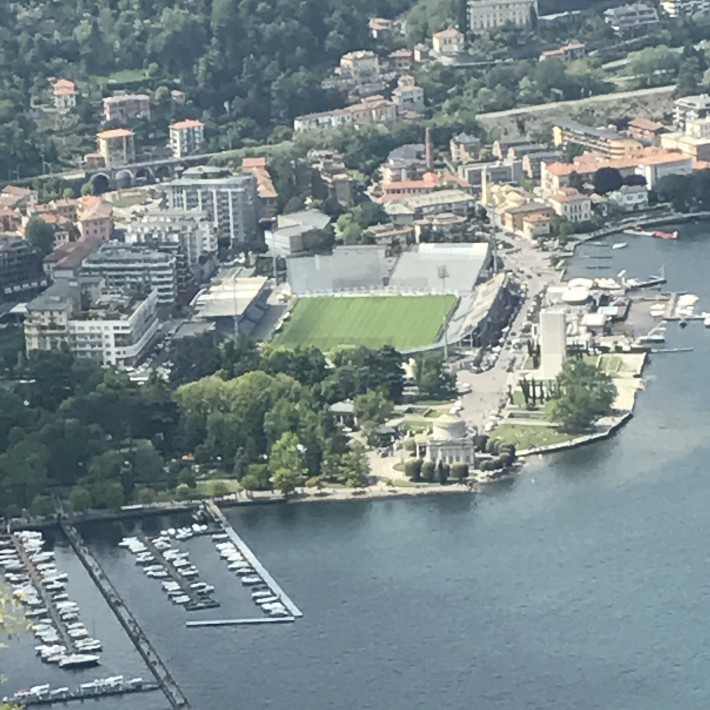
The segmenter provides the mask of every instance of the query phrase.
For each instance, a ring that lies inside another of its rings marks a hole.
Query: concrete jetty
[[[121,597],[81,537],[77,529],[61,517],[59,523],[70,544],[138,651],[159,685],[174,710],[191,710],[191,706],[176,682],[129,610],[125,605]]]
[[[191,628],[204,627],[235,626],[270,624],[275,624],[292,623],[296,620],[291,616],[286,617],[264,618],[222,619],[210,620],[187,621],[186,626]]]
[[[248,561],[264,582],[273,592],[275,596],[278,596],[293,618],[300,618],[304,615],[300,610],[271,576],[248,546],[232,527],[218,506],[213,501],[209,501],[204,504],[204,508],[209,515],[215,520],[241,552],[244,558]]]
[[[140,685],[130,686],[125,685],[117,686],[104,686],[98,687],[92,690],[83,690],[79,689],[67,691],[57,695],[48,694],[37,697],[35,696],[19,700],[23,707],[31,707],[47,705],[62,704],[72,702],[80,702],[93,699],[98,700],[105,697],[113,697],[125,695],[159,690],[160,686],[156,683],[141,683]]]

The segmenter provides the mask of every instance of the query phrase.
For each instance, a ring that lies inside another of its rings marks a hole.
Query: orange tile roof
[[[631,120],[628,125],[631,127],[637,128],[641,130],[655,131],[660,130],[664,128],[663,124],[644,118],[638,117]]]
[[[62,86],[58,87],[56,85],[53,89],[53,94],[56,96],[65,96],[74,95],[78,93],[75,87],[66,87]]]
[[[436,33],[434,33],[433,37],[438,38],[442,38],[457,37],[462,34],[456,28],[450,27],[446,29]]]
[[[124,137],[125,138],[134,136],[134,132],[127,129],[120,128],[103,131],[98,133],[97,138],[105,140]]]
[[[242,162],[242,169],[261,168],[266,168],[266,158],[262,156],[260,157],[245,157]]]
[[[548,222],[552,219],[549,215],[542,212],[532,212],[534,213],[525,214],[522,218],[522,222]]]
[[[201,121],[194,119],[187,119],[171,124],[170,128],[178,130],[203,127],[205,125]]]
[[[664,151],[656,155],[652,155],[638,160],[636,164],[643,165],[659,165],[669,163],[682,162],[691,160],[691,158],[678,151]]]
[[[563,192],[558,192],[549,199],[560,203],[576,201],[582,199],[589,199],[588,195],[584,195],[578,191],[570,189]]]

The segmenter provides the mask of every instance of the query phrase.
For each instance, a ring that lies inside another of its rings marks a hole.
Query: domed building
[[[474,432],[469,431],[465,421],[457,414],[445,413],[440,416],[434,421],[431,433],[416,438],[417,457],[437,463],[440,461],[447,464],[464,463],[471,465],[475,464],[474,455]]]

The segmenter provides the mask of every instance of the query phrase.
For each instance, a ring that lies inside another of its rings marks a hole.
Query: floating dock
[[[16,550],[25,569],[43,601],[48,614],[61,639],[62,643],[66,648],[69,653],[76,653],[76,648],[74,640],[68,633],[66,623],[61,617],[55,603],[51,598],[51,595],[45,588],[43,580],[34,563],[30,560],[29,556],[17,534],[11,534],[11,540]]]
[[[295,620],[293,616],[283,616],[285,617],[265,618],[267,617],[257,618],[229,619],[186,621],[186,626],[191,628],[204,627],[229,626],[243,626],[250,625],[273,624],[293,623]]]
[[[177,569],[163,554],[144,533],[140,532],[137,536],[155,558],[157,563],[161,564],[166,570],[172,580],[179,584],[182,592],[190,598],[190,602],[186,603],[183,607],[188,611],[195,611],[220,607],[220,603],[212,598],[205,598],[197,593],[191,586],[191,581],[179,573]]]
[[[77,529],[61,517],[59,523],[70,544],[138,651],[170,703],[171,708],[178,710],[191,710],[191,706],[167,668],[155,650],[103,570],[81,537]]]
[[[282,602],[293,618],[300,618],[304,615],[295,604],[281,588],[264,567],[255,555],[232,527],[218,506],[213,501],[209,501],[204,504],[204,508],[219,525],[241,552],[244,558],[248,561],[264,582]]]
[[[143,683],[139,686],[131,686],[101,687],[91,690],[70,690],[66,693],[54,696],[48,695],[44,695],[40,697],[23,698],[16,701],[23,707],[29,707],[69,703],[70,702],[79,702],[92,699],[97,700],[105,697],[116,696],[159,690],[161,686],[157,683]]]

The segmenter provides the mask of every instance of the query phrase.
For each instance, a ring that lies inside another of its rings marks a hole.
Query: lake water
[[[639,709],[702,708],[710,706],[710,658],[708,608],[710,589],[710,506],[708,420],[710,333],[698,322],[684,330],[669,325],[669,345],[694,347],[693,352],[652,356],[634,420],[611,441],[529,463],[518,479],[478,494],[370,502],[322,503],[232,510],[228,518],[304,613],[304,618],[290,625],[212,629],[185,629],[185,619],[252,614],[254,607],[205,538],[186,543],[208,583],[214,583],[224,608],[190,616],[167,601],[157,580],[147,580],[115,542],[124,531],[116,528],[88,534],[92,547],[195,708],[348,709],[477,708]],[[59,565],[70,573],[73,595],[105,644],[104,667],[70,675],[29,661],[34,640],[20,640],[0,655],[0,669],[8,675],[11,690],[41,681],[74,685],[86,679],[115,673],[149,675],[75,559],[60,548]],[[665,264],[669,290],[693,290],[710,311],[710,246],[701,227],[684,227],[678,243],[629,237],[630,247],[612,252],[609,274],[626,267],[632,276],[646,276]],[[165,708],[158,693],[97,703],[98,708]]]

